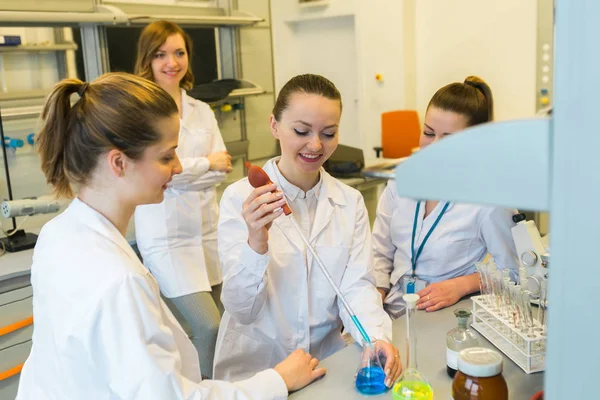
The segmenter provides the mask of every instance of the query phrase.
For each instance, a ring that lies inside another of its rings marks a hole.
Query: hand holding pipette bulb
[[[248,230],[248,244],[254,251],[260,254],[265,254],[268,249],[268,233],[273,221],[283,213],[288,216],[291,212],[281,191],[276,191],[277,186],[271,182],[267,174],[260,167],[254,166],[247,162],[244,164],[248,170],[248,178],[251,185],[255,188],[242,205],[242,215],[246,223]]]
[[[402,371],[398,350],[390,343],[378,340],[372,341],[348,303],[318,255],[292,216],[292,212],[286,202],[285,195],[277,190],[277,186],[273,184],[264,170],[247,162],[245,165],[248,170],[248,181],[255,188],[242,205],[242,214],[248,229],[248,244],[256,253],[265,254],[268,250],[268,232],[274,220],[284,214],[289,217],[292,224],[302,239],[308,250],[328,281],[351,318],[363,339],[364,347],[370,346],[373,351],[385,357],[386,361],[384,366],[382,365],[385,375],[385,386],[390,387]]]

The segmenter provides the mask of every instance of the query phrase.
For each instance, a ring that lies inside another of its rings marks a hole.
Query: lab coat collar
[[[340,187],[340,183],[321,168],[320,172],[322,181],[321,187],[317,202],[317,208],[314,221],[309,240],[314,246],[314,241],[319,234],[332,220],[335,208],[334,205],[341,206],[346,205],[346,199]],[[304,250],[304,243],[289,218],[293,217],[293,213],[290,217],[281,217],[276,219],[274,223],[295,247],[302,251]],[[284,189],[275,170],[277,167],[276,162],[280,159],[278,157],[268,161],[263,168],[273,182],[277,184],[280,189]],[[312,263],[308,262],[309,270]]]
[[[107,238],[117,245],[131,258],[139,262],[139,259],[132,248],[127,241],[115,226],[104,216],[76,197],[70,204],[67,210],[67,212],[74,214],[79,222],[87,226],[99,234]]]
[[[308,197],[312,195],[318,198],[320,193],[320,189],[322,186],[323,179],[323,175],[319,173],[319,180],[315,186],[309,190],[305,192],[303,190],[289,182],[283,175],[276,165],[273,169],[281,189],[285,194],[287,199],[294,201],[297,197],[304,198]]]
[[[330,175],[321,167],[320,172],[320,182],[322,182],[320,186],[318,196],[319,200],[327,198],[336,205],[346,205],[346,197],[338,185],[342,184]],[[277,184],[280,189],[285,190],[284,186],[280,180],[278,174],[274,169],[278,168],[276,164],[279,161],[280,157],[276,157],[266,162],[263,168],[264,170],[269,176],[273,182]],[[286,196],[289,196],[287,192],[285,192]]]
[[[182,116],[181,121],[182,125],[185,125],[187,121],[194,112],[195,108],[195,99],[187,95],[187,92],[183,89],[181,89],[181,98],[182,112]]]

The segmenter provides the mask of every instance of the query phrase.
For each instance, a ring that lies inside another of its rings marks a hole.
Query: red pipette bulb
[[[270,184],[273,184],[266,172],[259,166],[253,165],[249,162],[245,162],[244,165],[248,170],[248,179],[250,184],[255,188],[256,188]],[[290,215],[292,212],[287,203],[282,206],[285,215]],[[272,193],[276,193],[273,190]]]

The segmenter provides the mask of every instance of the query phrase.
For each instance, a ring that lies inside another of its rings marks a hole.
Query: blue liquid
[[[385,384],[385,375],[383,370],[379,367],[368,367],[360,370],[356,378],[356,388],[358,392],[364,395],[375,395],[385,393],[389,388]]]

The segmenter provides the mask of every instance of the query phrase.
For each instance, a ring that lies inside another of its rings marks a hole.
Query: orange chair
[[[377,157],[379,157],[381,151],[384,158],[400,158],[409,156],[419,145],[419,139],[422,128],[419,121],[418,113],[413,110],[398,110],[382,113],[381,123],[382,133],[382,146],[374,148]]]

